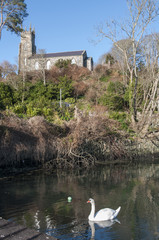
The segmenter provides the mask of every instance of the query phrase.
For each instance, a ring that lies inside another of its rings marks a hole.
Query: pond
[[[48,175],[40,172],[16,177],[12,179],[4,179],[0,181],[0,216],[6,219],[14,220],[19,223],[46,233],[59,239],[63,239],[67,240],[74,239],[78,240],[87,239],[94,239],[99,240],[103,239],[116,240],[137,240],[142,239],[144,240],[159,239],[159,164],[148,164],[150,165],[104,166],[87,171],[75,172],[72,171],[68,172],[58,171],[54,174]],[[96,211],[102,208],[109,207],[115,209],[119,206],[122,206],[116,222],[105,222],[101,224],[89,224],[88,217],[91,207],[87,202],[90,197],[95,199],[96,205]],[[68,196],[72,196],[72,201],[68,203]]]

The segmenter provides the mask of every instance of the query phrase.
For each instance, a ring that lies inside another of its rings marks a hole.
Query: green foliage
[[[49,100],[53,100],[58,98],[56,97],[60,94],[59,93],[58,85],[54,83],[48,83],[45,85],[44,86],[43,81],[39,81],[37,82],[33,85],[31,85],[27,92],[28,94],[27,98],[27,102],[33,101],[33,100],[38,98],[39,99],[44,97],[45,98]]]
[[[25,117],[23,116],[32,117],[37,115],[41,115],[44,116],[47,120],[52,121],[53,119],[54,113],[57,112],[60,118],[67,121],[73,117],[73,112],[75,100],[73,97],[73,91],[72,80],[70,79],[66,76],[62,77],[59,77],[58,82],[59,83],[54,83],[50,82],[45,85],[44,86],[43,81],[39,81],[34,84],[27,82],[24,85],[22,81],[19,82],[18,90],[14,90],[14,95],[15,96],[11,97],[11,100],[15,99],[15,105],[9,108],[11,110],[20,117]],[[60,88],[62,91],[62,101],[64,102],[71,103],[71,107],[67,108],[66,108],[64,104],[60,110],[60,106],[58,101],[60,97]],[[4,92],[4,96],[6,97],[8,95]],[[3,84],[3,88],[7,86]],[[9,93],[8,88],[7,89],[7,93]],[[1,91],[1,96],[3,92],[3,91]],[[1,103],[2,105],[2,100]]]
[[[26,104],[24,103],[17,103],[17,104],[11,107],[10,106],[10,110],[11,110],[20,117],[23,117],[26,113],[27,107],[26,109]]]
[[[32,117],[38,115],[42,115],[42,107],[36,105],[35,102],[31,102],[27,104],[27,112],[26,112],[28,117]]]
[[[58,115],[62,121],[63,120],[68,121],[72,119],[74,115],[74,106],[70,107],[62,106],[62,108],[59,108],[58,111]]]
[[[66,98],[65,101],[66,103],[73,104],[75,103],[75,99],[73,98]]]
[[[35,99],[40,99],[42,97],[46,97],[47,95],[47,89],[45,85],[44,86],[43,81],[39,81],[37,82],[33,85],[31,86],[29,90],[29,94],[27,100],[29,102],[34,100]]]
[[[130,121],[129,121],[127,113],[123,112],[122,113],[116,112],[110,112],[110,113],[109,117],[115,120],[116,120],[121,123],[121,128],[124,130],[128,131],[129,129]]]
[[[59,89],[57,84],[51,83],[46,85],[47,89],[46,96],[49,100],[53,100],[58,98],[59,93]]]
[[[125,112],[120,113],[118,112],[110,112],[110,116],[109,114],[110,118],[111,118],[115,120],[118,120],[119,122],[123,122],[125,119],[126,121],[127,115]]]
[[[59,92],[60,93],[60,89],[61,89],[62,97],[62,99],[65,99],[73,96],[73,91],[72,80],[70,79],[65,75],[64,77],[60,76],[62,77],[59,77],[59,82],[58,86]],[[59,95],[58,99],[60,98],[60,94]]]
[[[107,88],[107,93],[100,97],[99,102],[101,104],[108,107],[110,109],[108,110],[123,111],[128,105],[126,99],[125,100],[124,96],[126,89],[124,85],[121,82],[117,81],[115,82],[109,82]]]
[[[48,100],[55,100],[60,99],[60,90],[61,88],[62,95],[62,99],[69,98],[73,96],[73,91],[72,80],[70,79],[66,76],[62,77],[59,77],[59,82],[57,83],[48,83],[45,85],[44,86],[43,81],[39,81],[37,82],[28,89],[27,103],[28,102],[34,101],[34,99],[37,99],[44,98]]]
[[[5,110],[7,106],[12,106],[13,102],[14,104],[13,97],[13,90],[9,85],[5,84],[2,81],[0,84],[0,109],[1,109]]]
[[[121,82],[117,81],[115,82],[109,82],[107,89],[107,92],[110,94],[116,94],[123,95],[125,92],[125,87]]]
[[[52,106],[51,101],[49,101],[44,97],[40,97],[42,98],[35,99],[27,104],[26,105],[26,109],[27,107],[26,113],[28,117],[32,117],[38,115],[42,115],[46,117],[46,118],[51,115],[52,117],[53,115],[54,110]]]
[[[102,82],[108,82],[110,78],[109,74],[108,76],[103,75],[102,78],[101,76],[99,80]]]
[[[55,64],[56,67],[61,68],[67,68],[70,63],[71,65],[71,60],[69,60],[59,59]]]
[[[129,103],[129,96],[130,92],[129,94],[129,88],[127,88],[123,97],[124,97],[124,101]]]
[[[1,11],[0,15],[3,20],[3,21],[0,25],[0,39],[1,37],[1,32],[3,27],[10,31],[15,33],[18,34],[23,30],[22,27],[22,25],[24,18],[28,16],[27,11],[26,13],[27,6],[24,1],[25,0],[19,0],[17,1],[13,0],[7,1],[9,0],[2,0],[4,1],[0,1],[1,5]]]
[[[111,95],[105,94],[99,99],[99,103],[103,105],[103,106],[107,106],[110,110],[114,110],[119,111],[124,110],[125,103],[123,97],[121,97],[117,95]]]
[[[32,86],[33,85],[29,82],[27,82],[24,84],[22,79],[19,79],[16,90],[14,92],[14,99],[16,103],[19,102],[20,102],[24,101],[28,99],[30,94],[30,89]]]
[[[52,105],[51,101],[50,101],[44,97],[41,97],[33,100],[29,102],[18,103],[11,107],[10,110],[11,110],[20,117],[25,117],[23,116],[31,117],[39,115],[41,115],[50,120],[50,117],[51,119],[53,115],[55,110],[54,109],[53,105]]]

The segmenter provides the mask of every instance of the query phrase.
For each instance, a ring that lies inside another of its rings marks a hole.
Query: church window
[[[27,64],[27,59],[25,57],[24,62],[25,67]]]
[[[46,65],[47,69],[48,70],[49,70],[51,66],[51,64],[50,60],[48,61],[47,62],[47,67]]]
[[[39,68],[39,63],[37,61],[35,64],[35,69],[38,70]]]
[[[76,64],[76,62],[74,58],[73,58],[71,62],[71,64]]]

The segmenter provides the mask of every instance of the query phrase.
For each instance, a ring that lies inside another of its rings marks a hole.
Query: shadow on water
[[[1,217],[14,220],[21,224],[25,224],[26,226],[35,228],[59,239],[94,239],[98,240],[103,239],[115,240],[120,239],[124,240],[131,239],[137,240],[140,239],[159,239],[159,164],[150,164],[152,165],[120,166],[109,166],[101,167],[87,171],[75,172],[58,171],[51,175],[46,175],[42,173],[37,173],[33,175],[28,175],[16,177],[11,180],[6,180],[0,181],[0,194],[1,198],[0,205],[0,209]],[[88,222],[88,217],[90,210],[90,206],[86,202],[90,197],[94,198],[96,202],[96,212],[101,208],[108,207],[116,209],[119,205],[122,207],[118,217],[119,222],[93,223]],[[72,202],[67,201],[68,196],[72,196]]]

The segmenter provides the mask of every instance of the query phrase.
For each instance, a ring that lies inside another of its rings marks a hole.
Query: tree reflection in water
[[[11,180],[0,180],[0,197],[1,195],[0,207],[1,217],[8,219],[13,219],[20,223],[24,224],[28,227],[32,227],[61,239],[91,239],[91,237],[95,239],[120,239],[124,240],[131,239],[158,239],[159,237],[159,172],[159,164],[151,164],[153,165],[131,166],[109,166],[102,167],[86,172],[66,172],[59,171],[51,175],[47,175],[40,173],[32,175],[17,177]],[[86,202],[90,197],[94,198],[96,202],[96,206],[97,210],[104,207],[116,208],[121,204],[121,210],[118,217],[121,224],[115,224],[102,228],[99,224],[95,224],[95,232],[93,233],[92,227],[88,222],[88,217],[90,209]],[[72,197],[72,202],[68,204],[67,199],[68,195]]]

